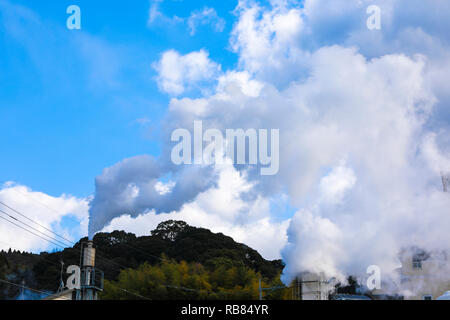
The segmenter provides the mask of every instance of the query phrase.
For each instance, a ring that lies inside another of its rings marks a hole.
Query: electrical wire
[[[9,209],[30,221],[43,228],[58,237],[65,240],[66,241],[72,245],[76,244],[72,241],[56,233],[52,230],[47,228],[41,224],[31,219],[22,213],[3,202],[1,200],[0,203]],[[169,260],[153,255],[142,250],[138,248],[132,246],[125,243],[120,244],[124,246],[130,248],[147,256],[150,257],[158,259],[162,261],[169,261]],[[50,207],[38,201],[30,196],[30,199],[55,212],[59,212]],[[51,237],[32,227],[28,225],[26,226],[28,226],[50,238],[66,246],[67,246],[67,244],[60,241]],[[70,217],[67,217],[71,220],[78,223],[80,222]],[[14,191],[18,192],[24,196],[26,196],[24,194],[13,188]],[[12,218],[16,220],[16,218],[12,217]]]
[[[20,285],[3,279],[0,279],[0,282],[10,285],[15,286],[20,288],[29,290],[37,293],[44,294],[47,296],[53,295],[53,293],[43,291],[35,289],[29,287],[24,285]],[[66,300],[70,300],[72,299],[64,298],[62,299]]]
[[[120,290],[125,292],[136,296],[146,300],[153,300],[151,299],[136,293],[130,291],[126,289],[121,288],[116,286],[116,287],[120,289]],[[115,286],[114,284],[111,285]]]
[[[41,234],[42,234],[42,236],[48,237],[48,238],[61,244],[61,245],[57,245],[59,246],[63,245],[62,246],[63,248],[68,245],[48,235],[24,222],[11,215],[4,211],[0,209],[0,213],[2,213],[6,215],[10,218],[24,225]],[[57,243],[52,242],[55,244]]]
[[[51,263],[60,267],[61,266],[60,264],[53,261],[49,259],[45,258],[41,256],[39,256],[39,259],[41,259],[47,262]],[[15,250],[21,251],[10,244],[0,240],[0,243],[2,243],[6,245]]]
[[[18,224],[15,223],[1,216],[0,215],[0,219],[2,219],[16,226],[17,227],[22,229],[42,239],[55,245],[59,246],[61,246],[56,243],[51,241],[51,240],[46,239],[43,237],[23,227]]]
[[[146,252],[138,248],[132,246],[125,243],[121,243],[121,245],[125,246],[143,254],[149,257],[155,258],[164,261],[170,262],[169,260]],[[9,188],[25,197],[27,197],[33,201],[50,210],[56,213],[60,213],[58,211],[32,197],[31,195],[26,195],[15,188]],[[27,218],[28,220],[35,222],[14,209],[11,208],[2,202],[0,200],[0,204],[2,204],[21,215]],[[71,217],[65,217],[74,222],[78,223],[80,222]],[[74,244],[73,242],[61,236],[56,234],[59,237],[69,242],[70,243]],[[38,225],[51,232],[54,233],[52,230],[48,229],[41,225],[37,223]]]
[[[69,242],[70,243],[71,241],[62,236],[59,235],[54,232],[46,227],[29,218],[17,210],[11,207],[4,203],[5,202],[0,201],[0,205],[1,204],[11,210],[17,214],[34,223],[40,227],[54,234],[64,240]]]
[[[46,239],[35,233],[13,222],[8,220],[1,216],[0,215],[0,219],[2,219],[32,234],[44,240],[54,244],[61,247],[59,244],[55,243],[50,240]],[[123,269],[120,268],[121,266],[124,270],[128,268],[126,267],[106,258],[99,256],[99,260],[103,260],[107,265],[109,261],[110,266],[112,262],[118,266],[112,266],[118,269],[119,271]],[[57,264],[53,262],[48,260],[50,262],[54,264]],[[123,289],[123,288],[118,287],[118,288]],[[132,294],[134,293],[128,292]]]
[[[22,221],[0,209],[0,213],[2,213],[6,215],[10,218],[25,225],[26,226],[38,232],[42,235],[51,239],[58,242],[58,244],[50,240],[45,239],[41,236],[22,227],[13,222],[3,218],[5,220],[31,233],[36,236],[40,237],[40,238],[53,244],[63,249],[67,247],[76,245],[76,243],[61,236],[55,232],[43,226],[39,223],[31,219],[24,214],[15,209],[0,201],[0,203],[21,216],[47,230],[56,236],[66,240],[71,245],[69,245],[58,240],[25,223]],[[116,262],[109,259],[98,254],[97,256],[104,261],[108,261],[113,264],[114,264],[120,268],[126,269],[128,268]]]
[[[33,235],[38,237],[53,244],[63,248],[65,248],[60,245],[50,240],[46,239],[39,235],[14,222],[7,219],[1,216],[0,215],[0,219],[2,219],[14,225],[19,228],[32,234]],[[145,299],[150,300],[149,298],[143,296],[120,287],[113,283],[110,284],[112,285],[123,291],[141,298]],[[111,262],[124,268],[128,268],[113,261],[106,258],[100,257],[102,260]],[[1,212],[8,215],[11,218],[21,223],[24,221],[20,221],[20,220],[9,215],[0,209],[0,213]],[[10,284],[14,285],[18,285],[16,284],[10,283]]]
[[[34,221],[18,211],[12,208],[0,200],[0,204],[2,204],[8,208],[12,210],[18,214],[26,218],[26,219],[35,223],[46,230],[56,235],[56,236],[65,240],[73,245],[76,244],[66,238],[61,236],[57,234],[52,230],[49,229]],[[125,243],[120,244],[124,246],[130,248],[147,256],[148,257],[154,258],[158,259],[162,261],[170,262],[170,260],[154,255],[153,255],[138,248],[132,246]],[[56,213],[60,213],[58,211],[32,197],[29,194],[28,196],[21,192],[15,188],[9,188],[25,197],[27,197],[33,201],[50,210]],[[80,222],[76,220],[71,217],[67,217],[68,219],[77,223],[79,223]]]
[[[21,216],[45,229],[59,237],[65,240],[74,245],[75,243],[59,235],[53,231],[43,226],[37,222],[29,218],[24,214],[0,201],[0,203]],[[210,294],[232,294],[227,292],[214,292],[183,287],[171,285],[164,285],[165,287],[170,288],[193,292],[205,293]],[[120,271],[123,270],[129,269],[129,267],[124,266],[112,260],[102,256],[97,253],[98,260],[104,262],[108,265],[114,264],[113,267]],[[160,260],[170,262],[170,260],[150,254],[142,250],[132,246],[125,243],[120,244],[128,247],[144,254]],[[28,225],[16,218],[12,216],[0,209],[0,211],[7,215],[11,218],[25,225],[62,244],[67,245],[60,241],[51,237]],[[64,247],[40,236],[0,216],[4,220],[5,220],[30,233],[42,239],[58,246],[64,249]],[[127,293],[149,300],[151,299],[132,292],[120,287],[113,283],[109,282],[110,284]],[[52,209],[46,206],[47,208]],[[266,290],[271,289],[267,288]]]

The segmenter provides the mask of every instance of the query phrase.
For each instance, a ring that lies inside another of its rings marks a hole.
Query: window
[[[423,300],[433,300],[433,296],[431,295],[424,295],[423,298]]]
[[[422,262],[427,260],[430,257],[429,254],[422,250],[416,250],[412,258],[412,265],[413,269],[422,269]]]

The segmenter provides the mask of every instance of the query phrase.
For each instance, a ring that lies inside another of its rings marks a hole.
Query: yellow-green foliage
[[[233,266],[227,263],[215,265],[213,269],[205,267],[197,263],[176,262],[165,259],[161,264],[155,265],[143,264],[137,269],[128,269],[121,272],[117,281],[105,281],[104,291],[101,295],[101,299],[110,300],[121,300],[144,299],[138,295],[154,300],[213,299],[225,299],[254,300],[259,298],[259,281],[260,275],[244,266]],[[277,290],[264,292],[264,297],[268,299],[281,299],[289,297],[288,289],[279,289]],[[280,286],[281,283],[278,276],[274,281],[263,280],[262,287]]]

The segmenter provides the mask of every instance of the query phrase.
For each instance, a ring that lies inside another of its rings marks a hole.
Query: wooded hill
[[[220,233],[215,234],[206,229],[189,226],[185,222],[170,220],[162,223],[147,236],[138,237],[131,233],[116,231],[109,233],[99,233],[95,235],[94,242],[97,249],[96,267],[104,271],[106,280],[104,298],[122,299],[131,297],[122,296],[113,290],[114,284],[129,285],[124,279],[129,279],[130,274],[140,275],[159,273],[163,276],[154,283],[155,289],[165,285],[167,298],[205,298],[206,290],[214,288],[229,295],[235,288],[252,288],[245,297],[253,298],[255,290],[255,282],[261,277],[266,284],[281,284],[279,278],[284,266],[280,260],[267,261],[256,251],[245,245],[236,242],[231,238]],[[59,252],[35,254],[23,253],[12,251],[0,253],[0,277],[19,284],[24,279],[27,286],[44,291],[56,292],[60,284],[61,260],[67,268],[67,265],[80,265],[80,253],[81,243],[88,240],[84,237],[73,247]],[[190,275],[197,286],[200,282],[201,293],[186,296],[187,290],[176,288],[176,284],[184,283],[176,275],[175,269],[179,270],[179,275],[184,273],[185,281]],[[11,299],[17,297],[20,290],[0,283],[0,299]],[[218,273],[225,275],[229,272],[227,279],[217,280]],[[137,290],[145,286],[134,281],[132,285],[137,286]],[[172,276],[166,274],[170,268]],[[216,298],[225,298],[216,294]],[[64,282],[68,275],[63,275]],[[163,297],[161,292],[157,297]]]

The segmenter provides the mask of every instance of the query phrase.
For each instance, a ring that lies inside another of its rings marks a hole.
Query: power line
[[[0,282],[10,285],[18,287],[22,289],[27,289],[34,292],[42,294],[44,294],[47,296],[54,294],[50,292],[47,292],[31,288],[24,285],[20,285],[3,279],[0,279]],[[65,298],[67,299],[65,300],[71,300],[69,299]]]
[[[41,236],[22,227],[6,219],[3,219],[31,233],[36,236],[40,237],[40,238],[58,246],[63,249],[69,246],[67,244],[62,242],[57,239],[50,236],[33,227],[14,217],[4,211],[0,209],[0,212],[6,215],[12,219],[19,222],[49,238],[60,243],[59,244],[47,239],[45,239]],[[46,228],[37,222],[29,218],[15,209],[11,207],[0,201],[0,204],[2,204],[11,210],[17,213],[28,220],[40,226],[54,234],[60,238],[65,239],[65,238],[59,235],[55,232],[51,230]],[[118,266],[120,266],[115,268],[121,269],[119,267],[126,269],[128,268],[114,261],[102,256],[97,253],[98,258],[106,262],[107,260],[110,264],[112,263]],[[75,245],[76,243],[66,239],[70,244]]]
[[[5,214],[12,219],[17,221],[36,231],[49,238],[55,241],[59,242],[59,244],[47,239],[45,239],[41,236],[27,229],[20,226],[13,222],[3,218],[3,219],[32,234],[44,240],[56,245],[61,248],[65,248],[70,246],[48,235],[33,227],[14,217],[0,209],[0,213],[1,212]],[[76,243],[69,240],[61,236],[55,232],[43,226],[37,222],[29,218],[24,214],[0,201],[0,204],[2,204],[11,210],[17,213],[28,220],[38,225],[54,234],[59,237],[68,241],[71,245],[75,245]],[[108,261],[125,269],[128,268],[116,262],[102,256],[98,254],[99,259],[103,259],[104,261]]]
[[[15,188],[9,188],[25,197],[27,197],[33,201],[50,210],[56,213],[60,213],[58,211],[49,206],[34,198],[30,195],[27,195],[21,192]],[[123,245],[136,251],[144,254],[150,257],[158,259],[162,261],[170,261],[168,260],[163,258],[155,255],[153,255],[144,251],[132,246],[125,243],[121,243],[121,245]],[[59,237],[71,243],[73,243],[73,242],[63,237],[56,234]],[[70,220],[78,223],[80,222],[70,217],[66,217]],[[53,233],[55,233],[53,231],[46,228],[45,227],[38,224],[40,226]],[[8,207],[9,208],[9,207],[2,202],[0,200],[0,204],[2,204]],[[16,212],[16,210],[10,208],[12,210]]]
[[[2,282],[6,284],[15,286],[23,289],[27,289],[31,291],[36,292],[41,294],[45,294],[47,296],[54,294],[54,293],[42,291],[40,290],[34,289],[24,285],[20,285],[6,280],[0,279],[0,282]],[[151,300],[151,299],[144,296],[128,290],[119,287],[114,284],[112,284],[112,285],[125,292],[132,295],[142,298],[142,299]],[[66,297],[61,297],[62,299],[66,300],[70,300],[72,299],[64,298]]]
[[[120,264],[97,253],[98,260],[102,261],[116,269],[120,271],[130,268]],[[230,294],[227,292],[213,292],[205,290],[201,290],[171,285],[163,285],[169,288],[177,289],[181,290],[195,292],[211,294]],[[37,222],[29,218],[25,215],[21,213],[0,201],[0,204],[2,204],[11,210],[17,213],[22,216],[28,220],[33,222],[54,234],[59,237],[75,245],[75,243],[59,235],[53,231],[46,228]],[[156,258],[162,261],[171,262],[171,260],[166,259],[148,253],[144,251],[133,246],[129,245],[125,243],[120,244],[128,247],[144,254],[151,257]],[[6,213],[0,209],[0,211],[7,215],[11,218],[37,231],[50,238],[63,244],[64,245],[68,245],[47,235],[12,216]],[[63,248],[62,246],[57,244],[34,233],[0,216],[3,219],[32,234],[44,240]],[[114,286],[125,292],[150,300],[149,298],[144,297],[122,288],[110,282]]]
[[[15,187],[11,187],[7,190],[12,190],[17,193],[21,194],[23,197],[28,198],[40,205],[56,213],[56,214],[60,214],[61,212],[49,206],[28,194],[28,195],[23,193],[16,188]],[[76,223],[80,223],[81,222],[69,216],[64,217]],[[71,243],[74,243],[66,238],[59,235],[56,235],[59,237]],[[54,231],[46,228],[45,227],[40,225],[40,226],[53,233],[54,233]],[[39,225],[38,223],[26,217],[28,219]],[[5,183],[8,181],[3,181],[1,182]]]
[[[67,241],[70,243],[75,244],[75,243],[55,233],[54,231],[47,228],[27,217],[23,214],[5,204],[4,202],[0,201],[0,204],[2,204],[20,215],[31,221],[35,223],[46,230]],[[58,211],[49,206],[34,198],[30,195],[27,195],[21,192],[15,188],[9,188],[25,197],[27,197],[33,201],[34,201],[44,207],[56,213],[60,213]],[[132,246],[125,243],[121,243],[121,245],[123,245],[147,256],[150,257],[158,259],[162,261],[168,261],[169,263],[169,260],[163,258],[146,252],[138,248]],[[66,217],[69,219],[75,222],[79,223],[80,222],[70,217]]]
[[[0,205],[1,204],[13,211],[21,216],[34,223],[48,231],[54,234],[58,237],[65,240],[73,245],[75,245],[75,243],[49,229],[35,221],[29,218],[25,215],[17,210],[0,201]],[[142,253],[147,256],[150,257],[158,259],[162,261],[168,261],[168,260],[151,254],[132,246],[125,243],[121,243],[121,245],[123,245],[136,251]],[[54,212],[58,213],[58,211],[29,196],[28,195],[29,198],[50,210]],[[16,188],[10,188],[12,189],[25,197],[28,197],[24,194],[18,190],[14,189]],[[78,223],[80,222],[70,217],[68,217],[69,219]],[[55,239],[54,239],[56,241],[60,241]],[[68,244],[63,244],[66,245]]]
[[[39,255],[39,259],[41,259],[58,266],[60,266],[60,264],[48,259],[43,257]],[[10,248],[14,248],[14,250],[19,250],[19,251],[21,250],[16,248],[10,244],[0,240],[0,243],[2,243],[10,247]]]
[[[123,291],[136,296],[149,300],[152,300],[148,298],[120,287],[115,284],[111,282],[110,283],[111,285]],[[23,286],[8,282],[5,280],[2,281],[0,278],[0,281],[5,282],[6,282],[9,284],[32,290],[38,292],[46,294],[50,294],[48,293],[34,289]],[[22,229],[31,233],[43,239],[44,240],[51,242],[51,241],[48,240],[43,238],[36,234],[10,221],[0,216],[0,218],[14,224]],[[66,299],[69,300],[71,299]]]
[[[62,236],[61,236],[57,234],[52,230],[50,229],[29,218],[17,210],[11,207],[4,203],[5,202],[0,201],[0,205],[1,204],[11,210],[17,214],[34,223],[40,227],[54,234],[58,237],[70,243],[71,241]],[[59,241],[58,239],[57,241]]]
[[[23,227],[16,223],[5,218],[1,216],[0,215],[0,219],[2,219],[14,225],[19,228],[32,234],[44,240],[54,244],[61,247],[60,245],[50,240],[46,239],[39,235]],[[122,288],[118,286],[113,283],[110,283],[114,286],[125,292],[145,299],[150,300],[150,299],[143,296]],[[111,262],[117,265],[121,266],[126,269],[127,267],[121,265],[113,261],[103,257],[99,256],[99,259],[103,259],[102,260]],[[23,222],[13,217],[12,217],[0,209],[0,211],[7,215],[11,218],[19,222],[23,223]],[[17,285],[12,283],[11,283],[13,285]],[[30,227],[29,225],[25,224],[26,225]]]
[[[229,294],[226,292],[212,292],[204,290],[201,290],[189,288],[170,285],[163,285],[169,288],[177,289],[181,290],[195,292],[211,294],[221,294],[219,293]],[[116,266],[112,266],[113,267],[120,271],[122,270],[121,267],[124,269],[129,269],[129,267],[124,266],[112,260],[103,257],[98,254],[97,255],[99,260],[102,260],[111,266],[111,262],[112,263],[118,265]],[[28,232],[46,241],[53,243],[53,242],[38,235],[4,218],[0,216],[0,218],[7,221]],[[141,296],[118,286],[111,281],[109,283],[119,289],[130,294],[133,294],[142,298],[144,296]],[[150,300],[152,299],[150,299],[145,297],[145,299]]]
[[[54,238],[49,236],[35,228],[31,226],[12,216],[0,209],[0,213],[1,212],[7,215],[12,219],[13,219],[25,225],[34,230],[51,239],[55,241],[57,241],[61,244],[58,244],[52,241],[45,239],[38,235],[33,232],[32,232],[27,229],[21,228],[35,235],[40,237],[40,238],[50,242],[64,249],[64,248],[68,247],[68,245]],[[128,268],[116,262],[105,257],[103,257],[99,254],[97,254],[97,258],[104,260],[102,261],[107,261],[125,269],[127,269]],[[41,226],[39,223],[27,217],[23,214],[20,214],[20,215],[37,224]],[[49,230],[52,233],[61,238],[64,238],[53,231],[48,229],[45,230]],[[69,240],[65,240],[68,241],[71,245],[75,245],[76,243]],[[10,207],[7,208],[9,208],[15,212],[19,212],[18,211]],[[8,220],[7,221],[14,224],[19,227],[18,225]],[[2,205],[3,203],[0,200],[0,202]],[[60,245],[62,244],[63,246]]]
[[[60,245],[51,241],[51,240],[46,239],[43,237],[23,227],[5,218],[1,216],[0,215],[0,219],[2,219],[16,226],[17,227],[22,229],[42,239],[55,245],[60,247]]]
[[[177,286],[171,285],[166,285],[162,284],[168,288],[169,288],[187,291],[211,294],[231,294],[233,293],[223,292],[213,292],[205,290],[201,290],[184,287]],[[120,287],[113,282],[114,281],[109,281],[110,284],[124,292],[128,293],[147,300],[151,300],[151,299],[141,295]],[[116,268],[120,271],[122,270],[119,268],[122,267],[125,269],[129,269],[129,267],[126,267],[116,262],[109,259],[103,257],[97,254],[97,255],[100,261],[101,260],[108,262],[110,266],[112,262],[113,263],[119,266],[119,267],[115,266],[111,266]],[[25,228],[10,221],[0,216],[0,218],[11,223],[24,230],[46,241],[50,242],[54,244],[53,242],[38,235],[30,231]]]
[[[65,247],[60,244],[54,242],[41,236],[42,235],[37,234],[34,232],[27,229],[20,225],[1,216],[0,215],[0,219],[2,219],[16,226],[17,227],[34,235],[45,241],[49,242],[59,247],[64,249]],[[116,262],[98,255],[97,255],[99,259],[103,260],[105,262],[109,262],[110,265],[112,263],[121,267],[112,266],[119,269],[117,270],[121,270],[120,267],[126,269],[128,268]],[[11,218],[28,226],[28,225],[17,219],[13,217],[12,217],[0,209],[0,213],[1,212],[8,215]],[[56,239],[50,237],[50,236],[45,235],[48,237],[54,240]]]
[[[146,300],[153,300],[151,299],[136,293],[130,291],[119,287],[117,285],[116,287],[120,289],[120,290],[125,292],[136,296],[142,298]],[[111,285],[115,286],[114,284]]]
[[[61,244],[62,244],[62,246],[57,244],[59,246],[63,248],[68,245],[64,243],[55,238],[52,237],[35,228],[24,222],[11,215],[4,211],[0,209],[0,213],[2,213],[6,215],[10,218],[24,225],[41,234],[44,236],[49,238]],[[53,243],[55,244],[54,241]]]
[[[185,291],[202,293],[211,294],[230,294],[227,292],[217,292],[205,290],[188,288],[186,287],[170,285],[162,285],[168,288],[176,289]]]
[[[42,202],[35,198],[30,195],[27,195],[18,190],[18,188],[12,187],[11,187],[7,189],[10,190],[12,190],[17,193],[21,194],[22,196],[27,197],[37,203],[41,205],[41,206],[46,208],[58,214],[60,213],[60,212]],[[5,183],[5,181],[1,181],[4,183]]]

